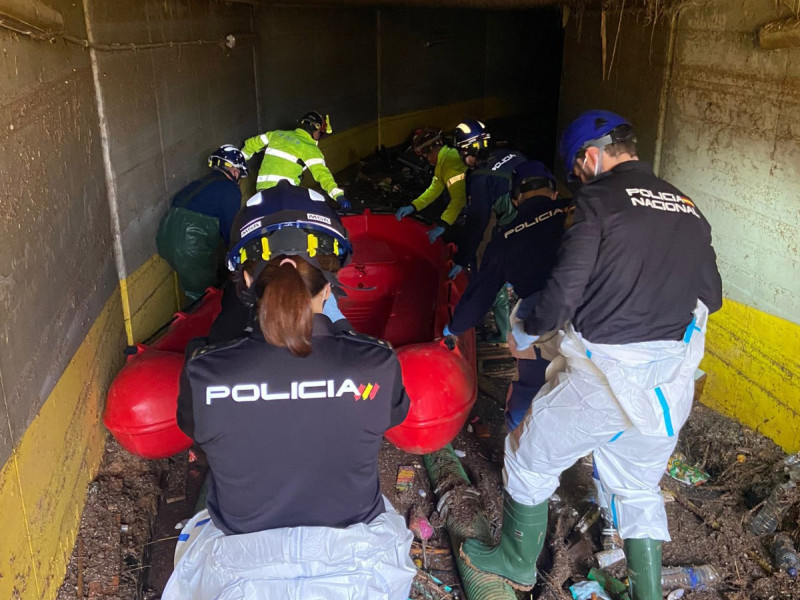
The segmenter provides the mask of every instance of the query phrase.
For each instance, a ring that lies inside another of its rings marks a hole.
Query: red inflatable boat
[[[397,350],[402,369],[404,383],[411,400],[410,412],[403,424],[388,431],[387,438],[400,449],[417,454],[433,452],[450,442],[461,429],[476,398],[475,340],[473,330],[460,337],[452,350],[439,338],[468,282],[463,272],[454,281],[447,278],[455,248],[440,241],[430,244],[426,234],[427,226],[413,219],[396,220],[395,215],[378,215],[366,211],[361,215],[343,217],[354,247],[353,261],[339,274],[340,280],[352,289],[339,302],[339,307],[356,330],[391,342]],[[183,363],[183,352],[189,338],[206,335],[220,310],[221,292],[210,288],[195,310],[189,313],[178,312],[164,335],[150,347],[140,346],[110,386],[103,422],[121,445],[134,454],[148,458],[164,458],[188,448],[192,442],[178,429],[175,418],[179,376]]]

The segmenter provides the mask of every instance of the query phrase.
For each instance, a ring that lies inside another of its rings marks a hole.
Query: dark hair
[[[612,138],[612,143],[607,145],[605,149],[609,156],[614,157],[618,156],[624,152],[633,156],[637,156],[637,151],[636,147],[637,139],[632,127],[626,123],[615,128],[610,134]]]
[[[257,313],[260,328],[266,341],[275,346],[287,348],[294,356],[305,357],[311,353],[311,337],[313,322],[313,312],[310,300],[322,291],[327,282],[321,271],[299,256],[289,256],[281,254],[268,262],[251,286],[254,295],[257,299]],[[316,260],[325,271],[336,272],[341,267],[335,255],[317,255]],[[247,261],[243,266],[244,270],[252,274],[258,262],[254,261]]]

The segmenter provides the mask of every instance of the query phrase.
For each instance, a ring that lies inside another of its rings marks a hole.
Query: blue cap
[[[534,160],[530,160],[518,164],[514,170],[512,177],[512,184],[513,196],[516,197],[522,192],[547,186],[544,180],[548,182],[551,189],[555,190],[556,184],[556,180],[554,176],[547,166],[540,161]],[[528,187],[526,191],[526,183],[533,183],[534,187]]]
[[[621,125],[631,125],[626,119],[619,115],[610,111],[602,110],[590,110],[583,113],[568,126],[562,135],[559,152],[565,167],[568,180],[573,178],[572,171],[576,156],[580,150],[590,146],[601,146],[609,144],[613,141],[609,135],[612,131]]]

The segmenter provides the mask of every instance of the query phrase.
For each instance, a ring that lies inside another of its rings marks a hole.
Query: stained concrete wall
[[[0,464],[4,464],[93,323],[116,284],[111,234],[90,61],[86,51],[74,45],[40,43],[0,28],[0,104],[3,108],[0,120],[0,178],[3,182],[0,259],[0,378],[3,401],[0,405]],[[69,2],[53,2],[52,6],[63,13],[66,27],[80,36],[85,35],[82,9]]]
[[[630,14],[623,19],[611,76],[603,80],[600,13],[572,20],[565,37],[560,122],[562,128],[582,110],[599,107],[618,111],[632,120],[639,134],[640,155],[648,161],[656,156],[660,173],[694,199],[710,221],[725,293],[724,308],[710,318],[705,360],[701,366],[709,374],[702,401],[770,436],[788,451],[800,450],[800,244],[800,181],[798,177],[800,130],[800,49],[765,51],[756,47],[756,30],[768,21],[791,15],[771,0],[719,0],[686,6],[676,19],[646,26]],[[620,13],[608,13],[606,27],[608,73]]]
[[[764,51],[755,45],[755,32],[766,22],[791,15],[771,0],[753,0],[746,3],[730,0],[686,8],[678,23],[672,76],[669,82],[662,173],[698,201],[712,226],[726,301],[722,310],[711,318],[705,366],[709,374],[707,402],[771,437],[790,452],[800,449],[800,126],[800,48]]]
[[[558,80],[560,36],[552,33],[559,14],[554,10],[495,12],[471,10],[418,9],[404,8],[300,7],[283,6],[258,8],[257,17],[260,104],[264,129],[292,127],[300,112],[311,108],[330,113],[336,134],[322,142],[330,165],[342,167],[372,151],[379,143],[396,144],[408,137],[414,128],[425,126],[454,127],[461,119],[553,110],[558,99],[553,89],[541,84]],[[349,141],[335,139],[344,130]]]
[[[172,194],[188,181],[206,172],[205,157],[220,143],[237,140],[257,126],[252,10],[248,5],[185,0],[115,3],[113,7],[92,3],[87,15],[81,3],[47,2],[64,16],[64,31],[74,40],[38,41],[0,29],[0,148],[0,176],[3,180],[0,261],[0,495],[3,534],[0,538],[0,597],[51,598],[61,581],[75,537],[85,489],[101,457],[104,433],[99,423],[107,386],[121,364],[127,326],[131,339],[142,340],[170,316],[176,305],[170,270],[155,257],[154,230]],[[220,43],[180,44],[219,40],[229,33],[243,34],[233,51]],[[105,165],[103,138],[107,133],[109,162]],[[85,45],[94,45],[97,69],[93,71],[92,54]],[[148,45],[174,43],[178,46],[153,48]]]
[[[125,278],[143,267],[156,253],[154,233],[172,195],[188,182],[207,172],[206,159],[210,152],[223,143],[236,143],[257,126],[257,114],[251,9],[249,5],[188,0],[153,1],[118,3],[91,3],[88,16],[94,44],[138,44],[146,46],[138,51],[98,51],[97,56],[101,93],[106,112],[109,151],[121,238],[122,271]],[[130,308],[134,341],[141,341],[168,318],[175,307],[171,276],[163,263],[154,263],[131,285]],[[189,43],[203,40],[214,43],[148,49],[146,45],[166,42]],[[229,34],[241,34],[233,50],[220,43]]]
[[[644,14],[636,12],[621,13],[608,11],[604,27],[600,12],[589,12],[582,15],[570,15],[565,31],[562,84],[558,123],[560,132],[583,111],[589,109],[607,109],[626,116],[635,126],[638,136],[640,158],[652,163],[655,153],[669,39],[669,20],[649,23]],[[603,62],[603,41],[605,31],[606,58]]]
[[[703,200],[703,209],[715,227],[715,242],[727,298],[800,324],[800,49],[762,50],[755,45],[755,31],[767,21],[789,15],[769,0],[754,0],[747,3],[723,2],[704,8],[688,8],[681,17],[670,89],[663,171],[666,176],[685,183],[687,193]]]

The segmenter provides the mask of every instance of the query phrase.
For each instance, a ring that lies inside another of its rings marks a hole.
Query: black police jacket
[[[456,306],[449,328],[454,334],[460,334],[479,324],[493,303],[499,290],[506,282],[510,282],[521,298],[529,297],[543,288],[555,262],[567,215],[571,210],[569,201],[542,196],[535,196],[526,200],[519,206],[517,214],[512,222],[500,228],[487,246],[477,273],[473,274],[467,288]]]
[[[177,416],[179,427],[199,444],[207,455],[210,469],[210,484],[207,505],[214,523],[227,534],[238,534],[283,527],[304,526],[342,527],[370,521],[385,510],[381,494],[377,459],[384,432],[404,420],[410,403],[402,384],[400,365],[389,343],[357,333],[338,331],[325,315],[314,315],[311,355],[304,358],[294,357],[288,350],[267,344],[258,328],[249,336],[224,344],[200,348],[188,359],[181,377]]]
[[[711,241],[711,228],[695,203],[672,185],[654,175],[649,164],[634,160],[622,163],[581,188],[576,195],[574,222],[564,235],[557,262],[532,315],[524,321],[529,334],[539,334],[562,327],[571,318],[575,329],[592,343],[621,344],[660,340],[681,340],[699,298],[713,313],[722,305],[722,286]]]

